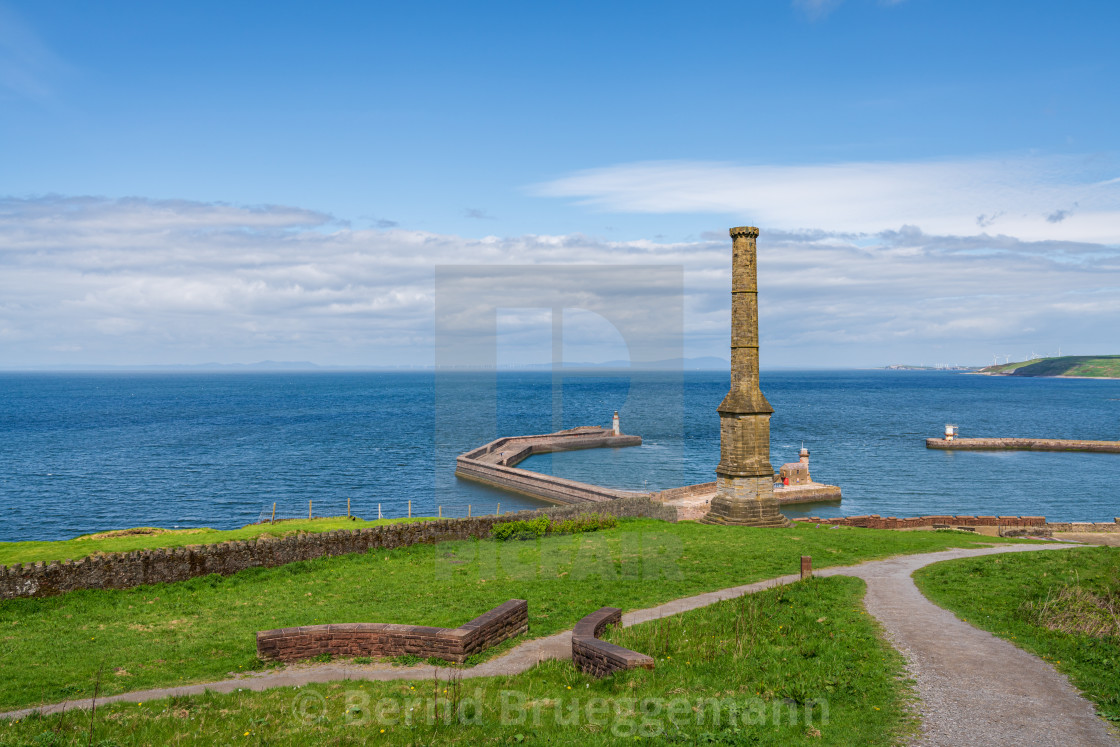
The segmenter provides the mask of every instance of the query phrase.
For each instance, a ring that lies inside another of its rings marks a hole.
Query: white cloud
[[[899,163],[849,163],[818,165],[778,166],[679,161],[635,163],[582,171],[536,186],[533,191],[544,196],[576,198],[577,202],[603,211],[661,213],[723,213],[765,227],[787,230],[817,229],[843,233],[875,233],[909,224],[935,235],[974,235],[979,229],[1029,240],[1055,240],[1120,243],[1120,180],[1098,178],[1112,164],[1087,159],[1018,157],[1013,158]]]
[[[266,359],[348,364],[423,364],[432,362],[433,270],[436,265],[667,264],[685,267],[685,332],[688,355],[727,355],[730,246],[725,227],[691,243],[609,242],[577,235],[467,238],[406,230],[354,230],[321,213],[282,206],[250,208],[209,203],[50,197],[41,199],[0,199],[0,366],[73,362],[96,363],[249,362]],[[1027,241],[1007,235],[937,235],[908,225],[876,232],[764,230],[759,240],[763,360],[770,365],[854,365],[917,359],[924,351],[951,347],[965,362],[1016,351],[1011,345],[1062,346],[1067,351],[1103,352],[1094,345],[1112,339],[1120,305],[1120,251],[1108,245],[1073,241]],[[565,344],[577,345],[583,360],[592,355],[575,335],[604,340],[601,332],[575,326]],[[634,313],[642,314],[649,297],[636,296]],[[628,289],[614,284],[606,291],[624,298]]]

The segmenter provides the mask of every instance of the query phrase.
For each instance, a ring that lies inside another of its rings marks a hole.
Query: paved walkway
[[[919,694],[923,728],[920,745],[1116,745],[1120,743],[1096,715],[1094,706],[1072,688],[1063,675],[1038,658],[969,625],[923,598],[909,575],[927,564],[960,558],[1011,552],[1066,549],[1071,545],[1014,545],[972,550],[952,550],[866,562],[857,566],[820,569],[817,576],[845,575],[859,577],[867,583],[866,608],[884,627],[890,641],[905,657]],[[98,699],[98,703],[135,702],[206,692],[261,691],[271,688],[347,680],[384,681],[487,677],[521,673],[544,660],[571,658],[570,631],[522,643],[505,654],[466,670],[430,666],[398,667],[384,664],[363,666],[327,664],[291,666],[283,671],[242,676],[231,680],[125,693]],[[798,575],[790,575],[676,600],[655,607],[623,614],[622,625],[627,627],[798,580]],[[0,718],[19,718],[39,710],[46,714],[91,707],[91,700],[85,699],[0,714]]]

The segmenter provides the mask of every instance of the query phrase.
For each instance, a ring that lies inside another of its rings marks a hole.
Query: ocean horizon
[[[367,518],[404,516],[411,500],[413,515],[466,515],[539,507],[543,502],[455,478],[454,457],[497,436],[539,433],[581,425],[607,425],[619,409],[624,432],[643,436],[643,446],[532,456],[521,467],[621,489],[656,490],[712,480],[719,453],[718,404],[728,388],[728,371],[565,370],[555,396],[553,371],[70,371],[0,373],[0,541],[46,540],[135,526],[235,528],[267,517],[275,501],[279,517],[305,517],[310,500],[316,516],[352,513]],[[924,440],[941,435],[945,422],[960,425],[962,435],[1120,440],[1120,381],[988,377],[933,371],[763,369],[761,388],[776,410],[771,422],[771,463],[794,461],[803,442],[810,450],[813,479],[842,486],[844,502],[784,507],[789,516],[966,514],[1047,516],[1051,520],[1110,521],[1120,513],[1120,456],[1107,454],[1008,452],[945,452],[926,450]]]

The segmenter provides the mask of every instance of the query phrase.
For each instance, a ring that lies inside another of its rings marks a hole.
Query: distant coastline
[[[1120,380],[1120,355],[1099,355],[1097,356],[1065,356],[1033,359],[1025,361],[993,365],[980,369],[974,373],[992,376],[1015,376],[1037,378],[1088,379],[1107,380]]]

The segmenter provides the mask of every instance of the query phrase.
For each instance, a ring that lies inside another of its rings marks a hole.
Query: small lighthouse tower
[[[621,434],[620,427],[620,421],[618,411],[614,411],[612,422],[612,429],[613,435],[617,436]]]

